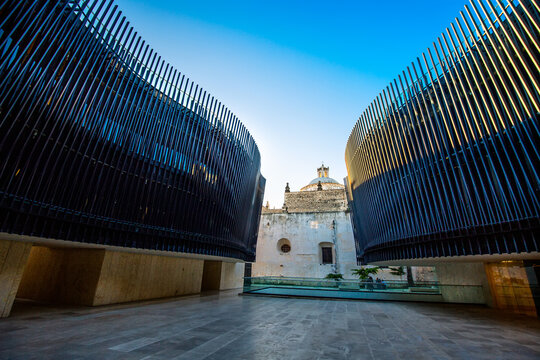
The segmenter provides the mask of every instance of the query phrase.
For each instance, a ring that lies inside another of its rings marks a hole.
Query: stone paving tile
[[[141,348],[159,341],[158,339],[154,338],[149,338],[143,337],[115,346],[108,349],[118,351],[124,352],[128,352]]]
[[[266,359],[402,359],[540,359],[540,320],[477,306],[363,301],[341,301],[237,296],[235,291],[216,294],[184,297],[175,299],[90,308],[86,307],[59,307],[17,303],[10,318],[0,319],[0,359],[182,359],[229,360]]]

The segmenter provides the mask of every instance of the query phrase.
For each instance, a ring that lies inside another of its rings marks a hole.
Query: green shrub
[[[360,280],[364,281],[368,279],[369,275],[378,273],[379,269],[380,271],[379,267],[371,267],[373,268],[368,268],[352,269],[352,274],[358,276]]]
[[[401,267],[394,268],[390,267],[390,272],[392,275],[401,276],[405,274],[405,271],[403,266],[399,266]]]
[[[328,279],[341,280],[343,279],[343,275],[339,273],[338,274],[332,273],[328,273],[330,274],[327,274],[325,278]]]

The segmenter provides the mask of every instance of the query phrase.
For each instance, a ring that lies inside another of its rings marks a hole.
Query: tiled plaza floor
[[[17,304],[10,318],[0,320],[0,359],[227,359],[434,359],[540,359],[540,320],[517,315],[503,314],[496,310],[473,306],[389,302],[343,301],[276,298],[237,295],[237,290],[217,295],[193,296],[163,301],[93,308],[73,308],[37,307],[26,304]]]

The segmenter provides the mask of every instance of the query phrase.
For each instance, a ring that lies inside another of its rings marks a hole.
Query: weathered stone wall
[[[262,214],[275,213],[284,213],[284,210],[282,209],[271,209],[266,207],[262,207],[262,211],[261,212]]]
[[[335,212],[328,212],[280,213],[261,214],[256,260],[252,269],[252,276],[276,276],[324,278],[327,274],[335,271],[343,274],[345,278],[354,278],[351,273],[352,268],[357,268],[353,237],[349,214],[343,210]],[[322,257],[320,251],[320,243],[334,243],[336,264],[322,264]],[[291,247],[290,253],[283,253],[279,250],[278,241],[283,238],[289,239]]]
[[[305,212],[327,212],[346,211],[348,208],[344,189],[338,189],[336,190],[312,191],[288,192],[285,193],[285,210],[290,213]]]

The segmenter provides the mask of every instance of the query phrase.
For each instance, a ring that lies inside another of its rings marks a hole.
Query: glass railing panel
[[[418,293],[427,293],[440,294],[439,282],[416,282],[410,284],[405,281],[366,281],[346,279],[341,280],[310,278],[286,277],[246,277],[244,280],[244,292],[250,292],[265,288],[287,288],[310,289],[326,290],[345,291],[366,291],[389,292]]]

